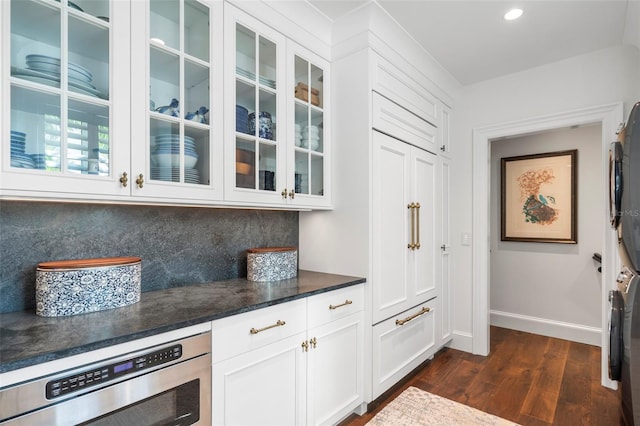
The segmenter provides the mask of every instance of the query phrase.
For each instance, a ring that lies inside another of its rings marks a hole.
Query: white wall
[[[472,155],[472,132],[473,128],[569,111],[577,109],[623,101],[626,115],[634,101],[640,100],[640,87],[638,76],[640,72],[640,55],[637,48],[629,46],[607,49],[587,54],[495,79],[464,87],[456,103],[453,119],[452,136],[452,148],[454,157],[452,181],[451,218],[453,263],[452,270],[452,301],[454,338],[453,347],[469,348],[468,344],[457,344],[457,340],[471,339],[473,334],[472,312],[472,246],[461,246],[460,241],[461,232],[472,232],[472,186],[473,178]]]
[[[575,128],[566,128],[530,135],[491,141],[491,209],[490,300],[491,324],[596,345],[600,345],[601,313],[601,276],[592,258],[594,252],[603,252],[602,217],[602,194],[606,185],[601,178],[603,173],[602,152],[602,126],[598,124]],[[562,244],[500,241],[501,198],[501,158],[566,150],[577,149],[577,244]]]

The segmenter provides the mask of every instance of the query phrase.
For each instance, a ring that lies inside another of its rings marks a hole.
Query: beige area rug
[[[406,426],[429,425],[497,425],[504,426],[517,424],[448,399],[435,395],[414,387],[409,387],[380,411],[376,416],[369,421],[366,425],[375,426]]]

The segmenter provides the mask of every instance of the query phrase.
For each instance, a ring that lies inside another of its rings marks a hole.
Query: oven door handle
[[[22,426],[30,426],[36,424],[48,424],[52,425],[67,424],[76,424],[89,421],[129,406],[197,379],[200,380],[199,398],[200,418],[196,425],[211,425],[211,370],[212,362],[211,353],[179,363],[102,388],[96,391],[63,401],[9,420],[5,422],[0,421],[1,425]]]

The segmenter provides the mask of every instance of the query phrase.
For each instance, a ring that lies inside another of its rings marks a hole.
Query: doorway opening
[[[561,128],[591,124],[600,124],[602,132],[601,156],[603,165],[602,182],[608,182],[608,151],[610,142],[614,140],[616,131],[623,120],[623,108],[622,103],[611,104],[527,119],[519,121],[475,128],[472,136],[473,148],[473,228],[475,236],[472,249],[472,282],[473,335],[472,350],[474,354],[487,355],[489,351],[489,289],[490,269],[489,256],[491,223],[490,219],[491,179],[491,141],[501,138],[532,134]],[[602,358],[601,363],[601,383],[608,387],[615,388],[617,383],[608,379],[608,291],[613,288],[619,263],[616,247],[615,233],[609,225],[607,212],[607,216],[603,215],[601,229],[603,245],[602,254],[601,339]],[[604,185],[605,189],[600,197],[603,206],[608,206],[608,185]]]

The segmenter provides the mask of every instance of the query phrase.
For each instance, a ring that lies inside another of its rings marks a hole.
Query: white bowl
[[[185,155],[184,158],[184,165],[185,169],[193,169],[195,166],[197,162],[198,158],[193,156]]]
[[[170,154],[154,154],[151,156],[152,164],[161,167],[179,167],[180,163],[180,154]],[[197,162],[197,157],[186,155],[184,157],[184,165],[185,169],[190,169],[194,168]]]

